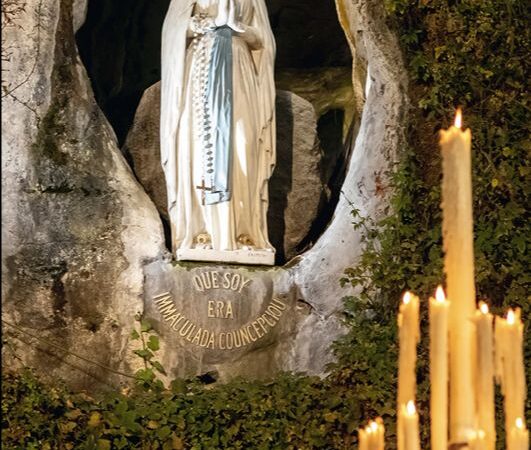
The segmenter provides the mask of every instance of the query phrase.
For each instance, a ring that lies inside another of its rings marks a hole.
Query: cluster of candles
[[[492,316],[486,303],[481,301],[476,307],[474,277],[471,165],[471,130],[461,130],[461,114],[458,110],[455,124],[447,130],[442,130],[440,142],[443,164],[442,196],[444,261],[448,298],[440,286],[434,297],[429,299],[431,449],[446,450],[453,447],[474,450],[494,450],[496,442],[494,382],[499,383],[504,398],[506,450],[529,450],[529,434],[524,421],[526,390],[523,350],[523,328],[519,308],[508,310],[506,318]],[[406,291],[399,308],[398,320],[399,334],[399,366],[397,408],[397,437],[399,450],[420,450],[419,416],[415,406],[417,345],[420,339],[419,310],[419,297]],[[384,424],[379,417],[358,432],[360,450],[384,450]]]

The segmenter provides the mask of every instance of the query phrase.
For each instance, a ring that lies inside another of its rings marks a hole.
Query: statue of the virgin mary
[[[172,0],[164,22],[162,34],[161,129],[161,160],[166,179],[173,252],[178,260],[196,260],[259,264],[274,264],[274,250],[268,239],[266,216],[268,204],[268,181],[275,163],[275,104],[274,67],[275,45],[264,0]]]

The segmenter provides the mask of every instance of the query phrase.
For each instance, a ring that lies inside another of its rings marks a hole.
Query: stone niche
[[[268,217],[270,239],[276,250],[276,265],[282,265],[312,245],[328,224],[337,203],[350,153],[347,143],[359,118],[356,114],[364,100],[355,96],[352,84],[352,58],[345,35],[339,23],[333,2],[295,0],[291,1],[272,0],[267,2],[271,23],[277,44],[276,73],[278,91],[277,102],[277,165],[269,184],[271,199]],[[123,151],[137,178],[157,207],[165,226],[168,241],[168,230],[165,187],[159,160],[160,32],[169,0],[135,0],[127,10],[112,0],[91,0],[88,4],[87,20],[76,36],[80,54],[86,66],[98,101],[116,132]],[[319,30],[327,30],[327,38],[323,39]]]
[[[165,198],[158,158],[158,97],[160,29],[169,0],[132,0],[126,3],[109,0],[48,0],[26,0],[26,9],[15,18],[19,26],[3,29],[3,37],[13,54],[4,66],[3,131],[2,285],[4,337],[15,345],[3,346],[3,359],[14,367],[20,360],[52,378],[64,378],[72,387],[90,389],[127,381],[100,366],[130,374],[143,365],[133,353],[139,342],[129,339],[138,313],[152,322],[162,341],[157,357],[171,376],[195,376],[216,371],[221,382],[237,376],[268,378],[282,370],[324,375],[326,365],[334,359],[329,346],[342,334],[342,298],[355,292],[338,284],[345,268],[355,265],[362,251],[362,232],[352,227],[351,212],[354,207],[364,216],[378,218],[388,206],[388,193],[385,175],[403,141],[407,83],[396,38],[386,25],[380,2],[353,0],[322,1],[276,0],[267,1],[278,46],[277,94],[279,156],[271,184],[270,224],[281,261],[276,268],[173,262],[164,239]]]

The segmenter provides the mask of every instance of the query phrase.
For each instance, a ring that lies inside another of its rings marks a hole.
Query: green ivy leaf
[[[160,362],[154,360],[152,361],[151,362],[152,366],[160,373],[164,375],[166,375],[166,372],[164,368]]]
[[[144,319],[142,319],[141,324],[141,331],[145,333],[146,332],[148,332],[152,330],[152,326],[150,322],[148,320]]]
[[[97,444],[97,449],[100,450],[111,450],[111,441],[110,441],[106,439],[98,439]]]
[[[154,351],[160,350],[159,339],[157,336],[151,335],[148,342],[147,343],[148,348]]]

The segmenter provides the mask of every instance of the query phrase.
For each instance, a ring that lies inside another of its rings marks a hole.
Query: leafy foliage
[[[478,296],[488,300],[496,313],[502,313],[508,306],[521,305],[526,323],[526,349],[527,377],[531,375],[529,276],[529,188],[529,72],[529,8],[524,0],[423,0],[385,0],[389,20],[399,34],[411,80],[410,95],[412,106],[407,146],[392,176],[394,191],[391,215],[377,224],[353,211],[354,226],[365,229],[365,251],[358,266],[348,269],[342,281],[356,286],[357,296],[345,299],[345,321],[351,331],[334,345],[337,360],[327,379],[285,374],[270,382],[245,382],[239,379],[223,386],[207,387],[195,380],[177,380],[166,390],[156,376],[165,370],[155,358],[160,343],[146,322],[132,336],[142,344],[136,353],[146,364],[138,373],[136,390],[110,394],[98,399],[41,385],[31,373],[5,375],[2,387],[2,441],[4,448],[149,449],[244,449],[350,449],[356,442],[356,429],[364,420],[381,414],[385,421],[389,449],[394,449],[397,347],[396,342],[396,312],[401,293],[409,288],[425,299],[443,279],[440,201],[440,165],[436,131],[449,125],[456,105],[464,107],[465,125],[473,130],[473,149],[476,277]],[[417,377],[424,447],[428,448],[428,390],[426,304],[422,304],[423,336],[419,350]]]
[[[100,399],[95,399],[83,394],[72,394],[64,389],[52,389],[38,382],[30,371],[19,375],[5,374],[2,386],[2,442],[5,449],[35,449],[56,448],[89,450],[120,449],[217,449],[310,449],[351,448],[358,419],[352,412],[358,410],[355,393],[329,385],[321,379],[284,374],[272,382],[251,383],[239,380],[208,390],[196,381],[175,382],[169,390],[140,389],[126,393],[111,393]]]
[[[529,294],[529,251],[531,236],[529,229],[529,127],[531,123],[529,90],[530,12],[527,2],[511,0],[459,1],[430,0],[419,2],[411,0],[386,0],[389,19],[398,31],[411,80],[410,95],[412,102],[407,147],[391,176],[393,185],[392,214],[377,224],[354,213],[354,226],[365,228],[365,251],[358,266],[346,270],[342,282],[354,285],[360,293],[347,301],[347,322],[351,327],[350,334],[335,345],[342,367],[353,381],[362,376],[353,363],[360,357],[356,345],[369,346],[375,330],[393,329],[401,293],[408,288],[426,299],[443,280],[440,198],[441,165],[437,140],[437,131],[448,126],[456,106],[464,107],[465,127],[471,127],[473,139],[473,178],[476,287],[478,298],[487,299],[495,313],[502,314],[509,306],[520,306],[525,320],[527,377],[530,386],[531,364],[529,338],[531,304]],[[420,347],[418,374],[420,409],[427,412],[427,314],[425,301],[422,306],[423,338]],[[391,401],[395,388],[390,377],[382,386],[374,386],[375,392]],[[379,340],[385,347],[377,352],[395,352],[394,338]],[[499,444],[503,438],[502,422],[498,421]]]
[[[138,324],[138,329],[134,329],[131,334],[131,340],[141,342],[141,348],[133,352],[142,359],[144,363],[144,368],[137,371],[135,375],[137,385],[148,390],[161,390],[165,388],[162,382],[157,376],[157,374],[167,375],[161,363],[155,359],[155,354],[160,348],[159,339],[150,323],[139,315],[135,318]]]

